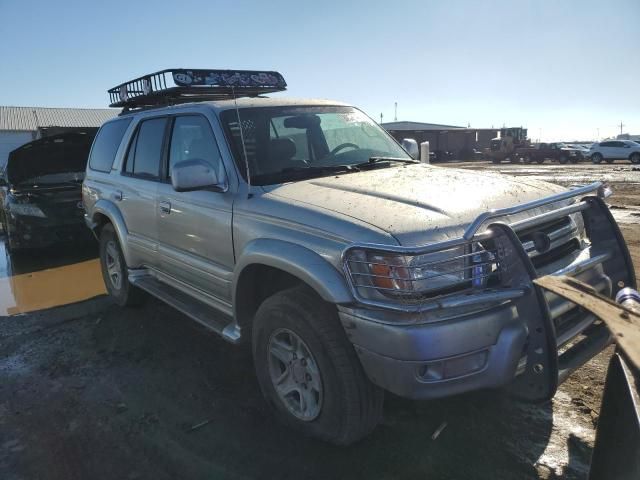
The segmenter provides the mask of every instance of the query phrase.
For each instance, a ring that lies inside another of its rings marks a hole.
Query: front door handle
[[[123,198],[123,192],[119,190],[116,190],[113,194],[113,196],[114,200],[119,201],[121,201]]]
[[[159,205],[161,213],[170,214],[171,210],[171,206],[170,202],[164,201],[162,202],[160,202]]]

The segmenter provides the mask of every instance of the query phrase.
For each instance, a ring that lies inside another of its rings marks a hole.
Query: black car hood
[[[44,175],[77,172],[83,172],[86,168],[88,156],[95,133],[69,132],[36,140],[26,144],[10,152],[6,167],[7,179],[10,185],[19,185],[30,179]]]

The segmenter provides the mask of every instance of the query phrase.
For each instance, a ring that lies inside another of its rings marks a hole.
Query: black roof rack
[[[111,107],[140,108],[200,101],[230,99],[237,97],[251,97],[286,90],[286,82],[280,73],[272,71],[224,70],[196,69],[167,69],[146,75],[124,83],[108,90]]]

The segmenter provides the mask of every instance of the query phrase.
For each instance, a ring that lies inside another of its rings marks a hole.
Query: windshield
[[[397,158],[405,160],[413,160],[395,141],[390,135],[360,111],[351,107],[317,106],[297,107],[249,108],[240,110],[245,146],[252,184],[261,185],[280,183],[299,177],[300,172],[307,177],[329,175],[332,168],[339,166],[354,166],[368,161],[373,157]],[[237,164],[244,176],[245,169],[236,110],[229,110],[222,113],[222,122],[233,149]]]

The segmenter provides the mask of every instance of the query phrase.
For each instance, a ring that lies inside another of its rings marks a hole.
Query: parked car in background
[[[577,149],[568,147],[563,143],[540,143],[536,145],[528,147],[521,147],[516,150],[516,156],[525,163],[529,163],[536,162],[541,164],[547,159],[557,161],[562,164],[571,163],[576,163],[582,159],[582,153]]]
[[[640,144],[629,140],[609,140],[593,144],[590,149],[589,156],[594,164],[600,164],[603,160],[608,163],[612,163],[617,159],[627,159],[636,164],[640,163]]]
[[[587,146],[580,144],[566,144],[566,147],[570,149],[574,149],[578,154],[580,162],[581,161],[587,158],[589,154],[589,146]]]
[[[73,132],[42,138],[26,144],[10,152],[6,165],[0,175],[0,220],[6,236],[6,245],[10,251],[27,248],[42,247],[61,242],[67,242],[84,238],[88,238],[83,219],[81,184],[83,180],[88,156],[95,133]]]

